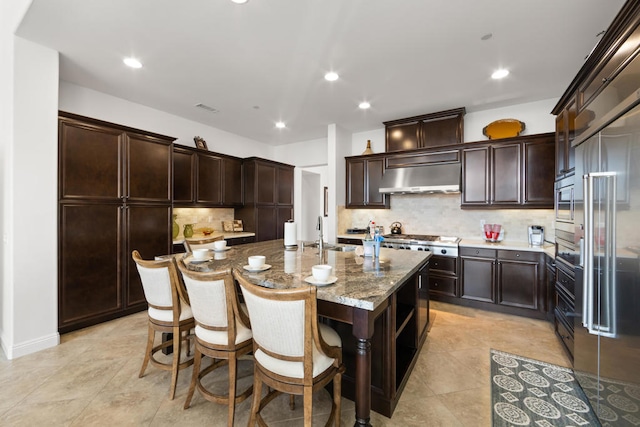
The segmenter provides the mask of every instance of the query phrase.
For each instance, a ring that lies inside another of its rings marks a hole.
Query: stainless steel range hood
[[[448,164],[437,164],[411,167],[387,169],[384,173],[379,190],[380,193],[392,194],[397,193],[455,193],[460,192],[460,185],[461,163],[450,163]]]

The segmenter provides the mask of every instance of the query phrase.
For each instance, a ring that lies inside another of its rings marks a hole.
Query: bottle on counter
[[[365,234],[363,241],[363,247],[364,251],[363,255],[366,257],[374,257],[374,245],[375,243],[371,232],[375,229],[375,222],[370,221],[369,225]]]

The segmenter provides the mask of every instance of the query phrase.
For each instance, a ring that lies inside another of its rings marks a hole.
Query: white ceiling
[[[60,79],[273,145],[326,137],[328,124],[334,123],[352,132],[379,129],[385,121],[465,106],[471,112],[561,96],[585,59],[624,2],[619,0],[252,0],[241,6],[225,0],[34,0],[16,34],[60,52]],[[145,66],[140,70],[129,69],[121,62],[124,56],[137,56]],[[499,82],[489,76],[498,67],[507,67],[512,74]],[[327,71],[337,71],[341,78],[335,82],[326,82],[323,77]],[[201,102],[220,111],[213,114],[193,106]],[[359,110],[357,104],[365,99],[373,105],[369,110]],[[275,129],[274,122],[284,120],[287,129]],[[480,40],[487,32],[493,35],[488,41]]]

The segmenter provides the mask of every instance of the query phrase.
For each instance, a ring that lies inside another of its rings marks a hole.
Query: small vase
[[[174,240],[178,237],[179,233],[179,226],[176,221],[177,217],[178,216],[174,214],[173,216],[172,231],[172,236]]]
[[[183,233],[185,238],[189,238],[193,236],[193,230],[192,225],[194,224],[185,224],[184,227],[184,233]]]
[[[363,152],[362,155],[365,155],[374,154],[373,150],[371,148],[371,141],[369,140],[368,139],[366,148]]]

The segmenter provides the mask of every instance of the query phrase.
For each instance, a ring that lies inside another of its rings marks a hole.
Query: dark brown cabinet
[[[550,308],[547,300],[550,295],[546,285],[544,256],[542,252],[530,251],[500,250],[470,247],[460,247],[461,277],[459,300],[464,305],[538,318],[547,318]],[[450,295],[434,293],[432,289],[432,296],[439,300],[456,303],[456,299]]]
[[[235,218],[243,221],[245,231],[256,232],[256,242],[284,238],[284,222],[293,218],[294,166],[258,158],[245,159],[243,164],[244,184],[244,206],[235,210]]]
[[[131,251],[137,250],[147,259],[170,252],[172,139],[166,137],[66,113],[60,113],[59,124],[59,331],[63,333],[145,309],[146,303],[135,265],[130,258]]]
[[[446,257],[433,254],[429,261],[429,275],[428,277],[429,291],[431,295],[439,295],[455,297],[458,296],[458,257]]]
[[[487,249],[460,248],[461,271],[462,281],[461,285],[460,298],[491,303],[495,302],[495,283],[496,251]]]
[[[575,150],[571,145],[575,135],[575,122],[577,113],[575,97],[572,97],[568,103],[556,117],[555,152],[555,179],[561,179],[565,177],[573,175],[575,170]]]
[[[509,138],[489,143],[468,143],[462,151],[462,180],[463,184],[461,202],[461,207],[488,208],[553,208],[554,176],[552,167],[554,163],[554,141],[553,134],[542,134],[516,138]]]
[[[390,207],[389,196],[379,192],[380,185],[384,170],[385,158],[381,155],[369,156],[346,157],[346,208],[388,209]]]
[[[541,253],[518,251],[513,251],[499,250],[497,264],[497,303],[503,305],[537,310],[541,301],[545,295],[541,294],[540,289],[542,273],[542,268],[544,268],[543,257]]]
[[[229,207],[235,207],[243,205],[242,174],[242,159],[216,153],[185,147],[174,147],[174,178],[173,182],[174,198],[174,204],[178,206]]]
[[[397,151],[411,150],[420,148],[461,144],[463,138],[463,119],[465,112],[465,108],[459,108],[450,110],[402,119],[384,122],[386,138],[386,152]]]

